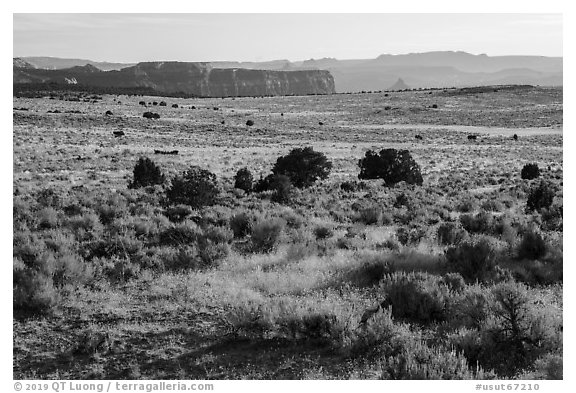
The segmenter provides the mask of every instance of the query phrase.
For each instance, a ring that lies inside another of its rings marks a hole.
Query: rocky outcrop
[[[401,79],[403,78],[399,78],[395,84],[388,88],[388,90],[401,90],[410,89],[410,87]]]
[[[330,94],[335,92],[334,80],[328,71],[282,71],[260,70],[236,69],[214,69],[209,73],[206,95],[213,96],[246,96],[269,95],[295,95],[318,94]]]
[[[144,62],[121,70],[103,72],[90,65],[58,70],[43,70],[14,68],[13,83],[29,83],[26,81],[36,81],[64,83],[69,80],[76,80],[78,85],[127,88],[134,87],[147,87],[162,93],[180,93],[197,96],[218,97],[239,96],[287,95],[330,94],[335,92],[334,80],[330,72],[321,70],[291,71],[235,69],[222,69],[214,68],[208,63],[166,62]]]

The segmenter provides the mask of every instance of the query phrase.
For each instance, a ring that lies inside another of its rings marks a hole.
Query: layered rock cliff
[[[292,71],[233,69],[222,69],[214,68],[208,63],[164,62],[145,62],[120,70],[103,72],[90,65],[57,70],[46,70],[23,68],[14,65],[13,83],[45,82],[68,83],[72,80],[79,85],[102,87],[118,87],[122,88],[139,87],[148,87],[162,93],[182,93],[197,96],[217,97],[236,96],[330,94],[335,92],[334,80],[329,71],[318,70]]]

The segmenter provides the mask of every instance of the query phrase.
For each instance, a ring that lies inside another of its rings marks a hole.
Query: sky
[[[313,58],[363,59],[374,58],[382,54],[399,54],[419,52],[453,50],[477,54],[562,56],[562,14],[483,14],[479,13],[457,14],[448,13],[408,14],[357,13],[335,14],[244,13],[240,14],[163,14],[155,13],[139,14],[85,13],[51,14],[13,13],[13,57],[47,56],[130,63],[142,61],[262,61],[280,59],[295,61]]]

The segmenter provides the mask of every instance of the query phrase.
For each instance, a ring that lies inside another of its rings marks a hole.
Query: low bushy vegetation
[[[234,180],[234,187],[242,190],[248,193],[252,191],[253,187],[253,177],[250,171],[246,167],[239,170],[236,174]]]
[[[387,185],[393,185],[402,181],[411,184],[421,185],[423,181],[419,165],[415,162],[410,153],[406,150],[387,149],[383,149],[378,153],[370,150],[365,153],[365,157],[359,160],[360,174],[357,176],[361,179],[383,179]]]
[[[471,144],[463,133],[437,128],[418,130],[424,137],[414,141],[413,129],[365,128],[338,130],[344,120],[374,121],[374,126],[429,114],[430,100],[420,106],[405,103],[397,92],[386,99],[391,110],[374,115],[371,101],[356,118],[353,99],[348,117],[321,115],[325,126],[309,131],[304,124],[290,123],[304,111],[309,116],[310,104],[301,97],[284,97],[288,116],[281,117],[252,107],[274,99],[181,99],[178,110],[160,108],[185,122],[158,123],[139,119],[141,97],[122,98],[123,106],[112,107],[115,117],[102,116],[103,106],[94,109],[93,121],[126,122],[126,129],[139,129],[138,144],[110,136],[100,145],[85,145],[71,158],[64,149],[53,148],[65,137],[80,145],[89,129],[82,122],[90,115],[69,113],[15,112],[14,147],[13,245],[14,377],[18,379],[323,379],[562,379],[563,351],[563,215],[561,136],[521,134],[518,143],[497,134]],[[462,124],[452,111],[470,100],[475,107],[482,99],[449,95],[455,104],[447,105],[440,90],[433,95],[442,110],[442,124]],[[510,168],[536,159],[544,168],[535,182],[522,179]],[[141,156],[152,147],[167,146],[167,138],[175,138],[182,155],[156,155],[157,164]],[[323,154],[310,148],[293,149],[299,128]],[[379,149],[414,143],[414,160],[406,150]],[[537,106],[531,105],[513,123],[517,128]],[[479,109],[465,114],[492,126]],[[34,123],[39,115],[50,117],[50,127],[39,127]],[[259,127],[243,127],[247,112]],[[333,97],[305,97],[317,103],[331,102]],[[124,114],[133,99],[133,115]]]
[[[171,183],[171,187],[167,189],[166,194],[168,200],[173,204],[181,204],[188,205],[194,208],[199,208],[212,205],[216,203],[216,198],[220,191],[214,174],[209,171],[199,167],[193,166],[181,175],[175,177]]]
[[[542,181],[539,185],[532,188],[529,193],[526,207],[528,211],[539,211],[548,208],[552,205],[555,193],[552,187],[548,182]]]
[[[522,179],[531,180],[539,177],[540,175],[540,171],[538,165],[535,163],[531,163],[524,165],[524,166],[521,171],[521,177]]]
[[[165,177],[162,173],[161,169],[150,159],[146,157],[140,157],[133,170],[133,179],[129,186],[129,187],[134,188],[144,187],[159,184],[163,184],[165,180]]]
[[[275,175],[282,175],[287,176],[290,181],[295,187],[302,188],[308,187],[315,183],[317,180],[326,179],[331,172],[332,164],[323,153],[315,151],[310,147],[292,149],[289,154],[278,158],[272,170]]]

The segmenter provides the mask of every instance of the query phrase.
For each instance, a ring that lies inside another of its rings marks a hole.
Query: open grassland
[[[415,91],[325,96],[207,99],[188,99],[133,96],[14,98],[14,378],[57,379],[239,379],[341,379],[380,378],[387,379],[562,378],[562,89],[501,86],[495,89]],[[325,154],[333,164],[330,176],[308,188],[294,190],[288,202],[272,202],[269,192],[246,193],[234,188],[234,174],[246,166],[256,179],[268,175],[277,158],[305,145]],[[421,168],[424,184],[385,186],[381,180],[358,181],[358,161],[368,149],[407,149]],[[165,197],[172,179],[195,164],[216,174],[220,191],[213,205],[196,210],[171,204]],[[138,158],[149,157],[163,170],[166,184],[135,189],[128,187]],[[542,181],[554,196],[551,206],[527,211],[527,200]],[[527,163],[538,163],[541,176],[532,180],[521,179],[520,172]],[[161,115],[152,121],[141,117],[147,110]],[[178,155],[154,154],[154,150],[178,150]],[[152,105],[163,100],[167,106]]]

